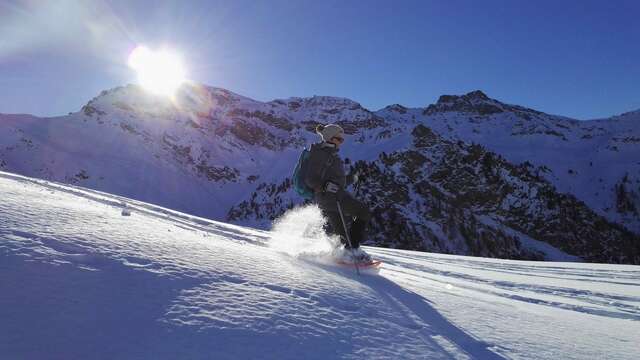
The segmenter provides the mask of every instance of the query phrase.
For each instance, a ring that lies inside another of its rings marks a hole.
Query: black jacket
[[[328,194],[323,191],[326,183],[330,181],[338,185],[340,189],[337,194],[338,198],[344,193],[346,186],[352,183],[352,176],[346,176],[343,163],[338,154],[338,150],[334,144],[323,142],[311,145],[307,175],[305,179],[306,184],[314,190],[315,199],[322,208],[324,204],[335,206],[336,194]]]
[[[331,181],[338,185],[342,190],[346,185],[346,177],[342,161],[338,155],[338,151],[334,144],[323,142],[311,145],[307,174],[305,181],[310,188],[314,189],[315,192],[321,191],[327,181]]]

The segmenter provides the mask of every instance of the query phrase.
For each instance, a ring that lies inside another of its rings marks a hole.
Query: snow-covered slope
[[[25,175],[77,185],[129,197],[208,218],[268,229],[274,219],[302,201],[291,189],[290,173],[302,147],[318,140],[313,128],[319,123],[340,123],[351,137],[340,151],[350,169],[355,167],[368,173],[358,190],[374,214],[373,231],[368,243],[396,248],[518,259],[559,259],[577,257],[590,261],[640,263],[640,165],[635,156],[640,150],[640,127],[637,112],[609,119],[581,122],[499,102],[478,91],[460,96],[442,96],[437,103],[424,108],[410,109],[395,104],[373,113],[350,99],[320,96],[259,102],[219,88],[190,84],[184,86],[173,101],[149,95],[137,86],[130,85],[105,91],[85,105],[80,112],[52,119],[0,114],[0,169]]]
[[[172,102],[146,94],[135,85],[104,92],[86,105],[81,112],[58,118],[38,118],[22,116],[2,116],[0,139],[0,167],[22,174],[79,185],[144,200],[210,218],[222,218],[238,196],[251,187],[256,178],[268,179],[282,171],[275,163],[278,154],[268,147],[278,147],[283,140],[269,137],[261,140],[264,146],[255,146],[232,134],[236,131],[240,136],[252,134],[239,123],[227,118],[214,122],[210,119],[227,102],[249,109],[254,102],[221,90],[194,88],[178,101]]]
[[[242,359],[324,359],[329,358],[432,359],[584,359],[588,358],[635,359],[640,338],[640,269],[636,266],[508,261],[373,248],[366,249],[386,263],[378,275],[358,275],[323,262],[320,250],[298,252],[298,257],[278,250],[283,239],[292,249],[305,240],[292,233],[267,232],[211,221],[121,197],[0,172],[0,337],[0,355],[6,359],[78,358],[105,359]],[[304,228],[297,217],[294,225]]]
[[[412,109],[408,112],[417,115],[425,124],[444,137],[482,145],[517,164],[527,162],[546,168],[545,177],[555,185],[560,192],[573,194],[597,212],[640,233],[640,163],[638,155],[640,151],[640,110],[605,119],[586,121],[579,121],[560,116],[551,115],[519,106],[506,104],[490,98],[479,90],[462,96],[446,95],[425,109]],[[398,117],[396,112],[387,112],[385,118],[390,120]]]

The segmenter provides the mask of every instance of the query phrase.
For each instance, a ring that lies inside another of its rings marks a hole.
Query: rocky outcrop
[[[437,103],[430,105],[424,110],[423,114],[430,115],[439,112],[449,112],[451,111],[467,113],[474,113],[480,115],[487,115],[504,112],[504,110],[501,103],[490,99],[481,91],[477,90],[461,96],[449,95],[441,95]]]
[[[624,263],[640,263],[640,237],[598,215],[573,196],[560,193],[539,174],[546,170],[527,164],[515,165],[480,146],[444,140],[423,124],[412,129],[413,146],[409,149],[380,154],[376,161],[357,161],[353,167],[361,172],[363,180],[358,187],[356,195],[372,207],[373,216],[368,244],[380,246],[491,257],[540,260],[544,258],[543,254],[522,243],[524,237],[546,242],[568,253],[595,262]],[[246,201],[233,209],[228,216],[229,220],[253,218],[260,219],[275,219],[292,206],[291,202],[283,203],[281,199],[290,197],[290,184],[288,180],[277,186],[264,184]]]

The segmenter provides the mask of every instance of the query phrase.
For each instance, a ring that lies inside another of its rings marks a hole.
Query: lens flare
[[[128,65],[137,72],[138,81],[142,87],[155,94],[170,96],[174,94],[175,92],[185,80],[185,71],[180,58],[177,54],[165,49],[156,51],[153,51],[144,46],[137,46],[131,53],[128,60]]]

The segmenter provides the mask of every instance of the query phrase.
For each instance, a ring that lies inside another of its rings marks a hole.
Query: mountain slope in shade
[[[566,253],[577,255],[588,261],[615,263],[640,263],[640,238],[624,228],[608,221],[573,196],[558,193],[552,184],[541,175],[545,171],[530,164],[514,165],[480,146],[445,140],[424,126],[418,125],[412,132],[412,143],[401,150],[383,154],[375,161],[358,161],[354,166],[365,178],[354,192],[369,204],[373,204],[373,218],[369,243],[389,247],[503,258],[570,260]],[[280,209],[294,207],[295,195],[291,195],[291,183],[286,181],[276,186],[260,185],[248,200],[233,208],[229,215],[229,220],[252,219],[257,221],[278,216]],[[561,253],[550,247],[549,244],[566,252]]]
[[[482,145],[515,163],[527,162],[550,169],[545,175],[561,192],[573,194],[597,212],[623,225],[636,232],[640,232],[640,161],[636,160],[640,149],[640,111],[631,112],[606,119],[586,121],[578,121],[496,101],[478,91],[462,96],[443,96],[434,104],[421,111],[425,118],[425,124],[444,137]]]
[[[283,240],[283,235],[216,222],[109,194],[0,172],[0,285],[0,353],[7,358],[31,359],[50,358],[135,359],[236,359],[240,358],[315,359],[337,358],[408,359],[500,359],[507,358],[572,359],[598,358],[635,359],[640,338],[640,300],[636,290],[640,276],[636,266],[512,261],[435,254],[367,247],[368,252],[385,262],[379,275],[361,275],[320,262],[320,252],[297,257],[276,251],[270,244]],[[123,216],[123,204],[127,204],[130,216]]]
[[[360,167],[372,176],[358,189],[375,211],[377,235],[369,243],[404,248],[499,257],[541,259],[570,259],[572,255],[593,261],[636,262],[640,215],[640,166],[633,156],[639,149],[637,112],[609,119],[581,122],[499,102],[478,91],[461,96],[442,96],[436,104],[413,110],[396,104],[373,112],[348,99],[324,96],[258,102],[222,89],[193,85],[185,86],[172,102],[152,96],[131,85],[103,92],[78,112],[64,117],[42,119],[28,116],[0,115],[0,168],[26,175],[78,185],[130,197],[209,218],[268,228],[273,220],[301,201],[290,189],[290,172],[302,147],[318,140],[313,130],[317,123],[340,123],[351,136],[341,151],[349,167]],[[488,172],[475,156],[472,164],[459,159],[478,151],[497,160],[497,167]],[[415,131],[433,133],[438,146],[416,147]],[[459,175],[454,187],[451,179],[438,179],[436,168],[444,166],[448,172]],[[460,184],[483,196],[469,202],[459,188]],[[482,198],[495,190],[498,183],[502,190],[493,198]],[[510,197],[515,194],[528,206],[516,205]],[[552,215],[564,220],[546,222]],[[544,187],[544,195],[536,195]]]

